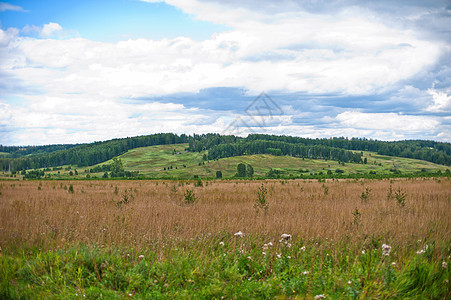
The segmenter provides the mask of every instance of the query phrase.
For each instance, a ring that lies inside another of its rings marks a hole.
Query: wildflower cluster
[[[391,246],[387,245],[388,244],[383,244],[382,247],[382,255],[385,256],[389,256],[391,251]]]
[[[423,248],[423,249],[420,250],[415,253],[419,255],[424,253],[428,250],[429,246],[427,245],[426,244]]]
[[[239,231],[233,235],[236,237],[241,237],[239,238],[244,237],[244,233],[240,231]]]
[[[283,244],[289,248],[291,247],[291,243],[290,242],[292,238],[291,234],[287,234],[285,233],[281,235],[281,239],[278,241]]]
[[[266,255],[266,252],[269,248],[270,247],[274,246],[273,245],[273,243],[271,242],[268,243],[263,245],[262,250],[263,250],[262,255]]]

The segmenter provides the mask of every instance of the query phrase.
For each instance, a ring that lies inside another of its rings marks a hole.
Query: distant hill
[[[330,160],[345,163],[365,164],[363,151],[368,151],[381,155],[417,159],[447,166],[451,166],[451,143],[421,140],[411,140],[390,142],[357,138],[331,138],[315,139],[287,136],[252,134],[245,138],[231,135],[208,134],[178,135],[171,133],[160,133],[150,135],[124,138],[94,143],[21,147],[15,146],[0,146],[0,166],[3,171],[10,171],[14,172],[23,170],[71,165],[82,167],[92,166],[109,160],[136,148],[160,145],[187,144],[186,148],[191,152],[203,153],[205,159],[210,161],[223,158],[247,155],[256,155],[263,154],[277,156],[288,156],[296,158]]]

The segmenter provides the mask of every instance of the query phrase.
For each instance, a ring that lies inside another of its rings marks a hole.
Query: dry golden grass
[[[45,247],[46,245],[87,244],[128,246],[137,247],[155,247],[169,241],[181,241],[219,235],[230,236],[240,230],[248,235],[267,240],[277,240],[281,233],[291,233],[294,239],[309,240],[319,238],[365,245],[373,238],[381,238],[401,252],[410,248],[420,239],[432,242],[449,241],[451,236],[450,224],[451,208],[451,182],[449,178],[435,179],[365,180],[349,180],[320,182],[298,180],[285,182],[277,181],[212,181],[202,187],[194,187],[193,183],[182,185],[187,182],[155,181],[39,181],[0,182],[0,242],[2,247],[22,245]],[[268,191],[269,209],[266,214],[253,208],[258,188],[263,183]],[[407,194],[406,207],[400,207],[395,199],[386,199],[391,184],[394,192],[399,188]],[[184,204],[184,191],[193,188],[198,201],[191,205]],[[129,203],[118,207],[117,203],[121,200],[125,190],[133,195]],[[360,197],[367,187],[371,190],[368,200],[364,203]],[[356,225],[353,213],[357,209],[361,216]],[[69,185],[73,185],[74,193],[68,191]]]

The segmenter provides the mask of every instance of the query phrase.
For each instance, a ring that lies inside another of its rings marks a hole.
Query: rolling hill
[[[363,157],[368,163],[344,163],[332,160],[300,158],[288,156],[278,156],[266,154],[244,155],[211,160],[204,160],[208,155],[208,151],[194,152],[189,151],[187,143],[179,144],[161,145],[135,148],[119,156],[126,171],[135,172],[142,178],[191,179],[196,175],[201,178],[216,178],[216,171],[221,171],[223,178],[232,178],[236,173],[238,163],[250,164],[254,169],[256,178],[300,178],[335,177],[367,177],[371,175],[384,177],[393,176],[407,176],[424,173],[438,173],[447,174],[449,167],[421,160],[407,158],[387,156],[368,151],[363,151]],[[55,179],[103,178],[104,171],[96,171],[96,167],[109,166],[113,160],[109,160],[99,164],[85,168],[80,168],[74,165],[65,165],[60,168],[47,169],[45,174]],[[273,177],[267,175],[273,169]]]

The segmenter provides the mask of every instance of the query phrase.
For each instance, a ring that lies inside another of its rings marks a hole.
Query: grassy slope
[[[132,171],[139,171],[141,174],[156,177],[167,176],[171,176],[183,178],[188,178],[194,175],[214,177],[217,170],[222,171],[224,177],[228,177],[233,176],[236,172],[236,165],[241,162],[252,165],[255,171],[255,175],[264,175],[272,168],[281,170],[286,174],[300,175],[299,169],[310,171],[304,174],[323,172],[326,173],[328,169],[334,172],[337,168],[344,170],[345,174],[352,173],[367,173],[370,171],[375,171],[379,174],[387,174],[394,165],[403,173],[411,173],[418,172],[424,169],[435,172],[439,170],[445,171],[448,167],[424,161],[406,158],[382,156],[371,152],[363,152],[368,161],[367,165],[349,163],[344,166],[335,161],[296,158],[287,156],[275,156],[263,154],[225,158],[215,161],[203,162],[202,157],[204,153],[188,153],[184,151],[188,144],[180,144],[178,145],[167,145],[146,147],[134,149],[121,156],[125,169]],[[174,151],[182,153],[177,155],[172,154]],[[173,169],[168,169],[171,165]]]
[[[423,169],[429,172],[446,171],[449,167],[415,159],[378,155],[373,152],[363,152],[368,161],[367,165],[361,164],[348,163],[343,166],[336,161],[312,159],[305,159],[286,156],[274,156],[265,154],[231,157],[217,160],[204,162],[202,158],[206,151],[201,153],[185,151],[189,144],[176,144],[145,147],[133,149],[120,156],[127,171],[139,171],[140,175],[160,178],[164,177],[191,178],[195,175],[202,177],[215,177],[217,171],[222,171],[223,178],[232,177],[236,172],[236,167],[238,163],[252,164],[256,176],[264,176],[271,168],[281,170],[284,175],[291,175],[298,176],[302,174],[307,175],[311,173],[316,174],[320,172],[326,173],[330,169],[334,174],[336,169],[342,169],[346,174],[355,173],[367,173],[374,170],[378,174],[391,174],[390,170],[394,166],[404,174],[419,172]],[[80,168],[72,165],[72,171],[77,168],[79,175],[69,176],[69,170],[64,169],[68,166],[63,166],[63,170],[49,172],[53,178],[67,179],[72,178],[86,178],[85,170],[91,167]],[[90,176],[102,177],[103,173],[91,173]],[[0,174],[0,178],[9,178],[9,174]],[[111,160],[100,164],[109,164]],[[18,174],[16,178],[22,179]]]

